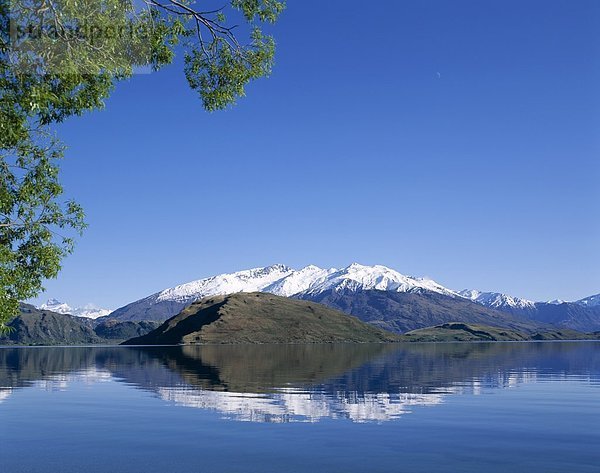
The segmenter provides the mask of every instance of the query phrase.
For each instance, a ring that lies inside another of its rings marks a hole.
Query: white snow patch
[[[515,297],[500,293],[490,292],[482,292],[475,290],[464,289],[466,290],[459,291],[458,294],[463,297],[471,300],[487,307],[498,309],[508,308],[523,309],[535,309],[535,303],[529,300]]]
[[[576,302],[578,304],[582,306],[589,307],[593,307],[600,306],[600,294],[597,294],[580,300]]]
[[[47,302],[37,307],[39,310],[47,310],[61,314],[70,315],[94,319],[105,316],[111,313],[113,310],[99,308],[95,305],[90,303],[82,307],[73,308],[68,304],[55,299],[49,299]]]

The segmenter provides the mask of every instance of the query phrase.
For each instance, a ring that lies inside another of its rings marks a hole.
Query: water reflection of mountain
[[[346,418],[356,421],[382,421],[395,418],[409,411],[414,405],[435,405],[442,402],[445,395],[456,393],[476,393],[483,389],[502,388],[526,382],[569,376],[600,384],[600,344],[592,342],[567,343],[414,344],[400,345],[301,345],[148,347],[80,348],[0,348],[0,403],[16,390],[33,385],[47,389],[64,389],[72,381],[96,382],[115,379],[132,387],[152,392],[167,401],[186,406],[217,410],[226,416],[240,420],[279,422],[298,420],[313,421],[323,418]]]
[[[551,343],[463,343],[406,345],[356,370],[349,371],[330,383],[330,389],[334,390],[343,386],[359,392],[386,392],[399,390],[410,393],[450,393],[473,386],[484,386],[490,388],[503,388],[514,384],[516,376],[523,381],[534,376],[540,376],[546,379],[568,375],[573,376],[592,377],[597,380],[600,375],[600,344],[595,342],[585,343],[575,342]]]

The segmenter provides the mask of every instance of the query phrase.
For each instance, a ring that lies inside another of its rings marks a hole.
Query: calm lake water
[[[3,473],[188,472],[226,473],[245,472],[528,472],[600,472],[600,342],[565,343],[438,344],[193,347],[0,348],[0,469]]]

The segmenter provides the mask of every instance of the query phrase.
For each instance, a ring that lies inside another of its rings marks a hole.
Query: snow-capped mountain
[[[265,288],[265,292],[269,292],[277,295],[289,297],[299,293],[307,291],[324,282],[334,273],[338,270],[334,269],[322,269],[314,265],[310,265],[296,271],[293,271],[285,277],[271,284]]]
[[[38,309],[43,310],[47,310],[58,313],[63,314],[71,314],[73,309],[67,304],[60,301],[52,298],[47,300],[47,302],[37,307]]]
[[[597,294],[580,300],[575,303],[577,304],[586,307],[599,307],[600,305],[600,294]]]
[[[535,310],[535,302],[515,297],[500,293],[490,292],[482,292],[475,290],[463,290],[458,292],[459,295],[485,306],[495,309],[504,310],[510,309],[522,311],[523,310]]]
[[[307,287],[295,294],[303,292],[312,293],[319,293],[330,290],[339,291],[348,290],[352,291],[367,290],[376,290],[398,292],[432,292],[456,297],[457,293],[429,279],[402,275],[396,271],[381,265],[365,266],[355,263],[341,270],[330,270],[326,277],[314,281]]]
[[[458,298],[458,294],[429,279],[406,276],[382,265],[366,266],[354,263],[343,269],[323,269],[313,265],[297,270],[281,264],[215,276],[194,281],[161,291],[114,311],[110,316],[122,320],[164,320],[174,315],[194,301],[204,297],[242,292],[267,292],[288,297],[308,293],[314,294],[330,290],[343,291],[377,290],[399,292],[432,292]]]
[[[268,267],[251,269],[229,274],[224,274],[194,281],[164,290],[154,295],[157,302],[169,301],[189,303],[203,297],[214,295],[219,295],[230,294],[240,292],[259,292],[263,291],[268,287],[294,274],[294,270],[284,265],[277,264]]]
[[[555,299],[544,302],[535,302],[528,300],[511,296],[505,294],[492,292],[482,292],[475,290],[463,290],[458,292],[459,295],[486,306],[502,310],[508,308],[524,310],[534,309],[544,304],[552,305],[575,304],[580,306],[589,308],[594,307],[600,307],[600,293],[577,301],[572,302],[561,299]]]
[[[112,309],[104,309],[96,307],[94,304],[87,304],[84,306],[73,309],[72,315],[80,317],[95,319],[106,316],[112,312]]]
[[[459,316],[462,320],[500,326],[517,321],[531,325],[531,321],[553,324],[584,331],[592,331],[600,327],[600,296],[595,296],[576,303],[555,304],[534,302],[500,293],[465,290],[457,292],[443,286],[430,279],[407,276],[382,265],[367,266],[354,263],[343,269],[325,269],[312,265],[297,270],[281,264],[214,276],[190,282],[166,289],[129,304],[110,313],[108,317],[123,321],[163,321],[175,315],[196,300],[216,295],[225,295],[240,292],[267,292],[286,297],[295,297],[322,303],[356,316],[366,321],[368,317],[378,313],[378,322],[392,318],[406,322],[403,326],[415,328],[412,322],[432,325],[446,321],[447,315]],[[464,302],[474,303],[485,308],[488,312],[483,313],[476,307],[465,306]],[[507,315],[503,320],[502,312]]]
[[[47,302],[39,306],[38,309],[43,310],[47,310],[61,314],[67,314],[79,317],[82,317],[94,319],[105,316],[111,313],[113,310],[97,308],[94,304],[88,304],[82,307],[73,308],[69,305],[56,299],[49,299]]]
[[[591,332],[600,330],[600,295],[586,298],[576,302],[569,302],[558,299],[546,302],[535,302],[506,295],[506,294],[467,290],[459,292],[459,294],[486,307],[500,311],[519,318],[551,325],[557,327],[568,328],[584,332]]]

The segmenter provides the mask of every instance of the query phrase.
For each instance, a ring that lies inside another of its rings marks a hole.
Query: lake
[[[4,473],[187,472],[226,473],[245,472],[430,472],[600,472],[600,342],[548,342],[544,343],[466,343],[444,344],[150,347],[0,348],[0,470]]]

